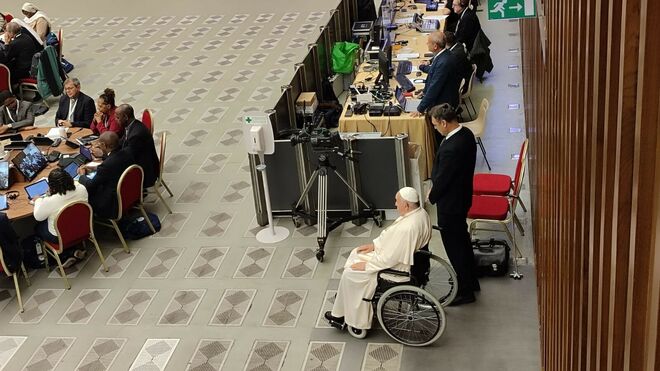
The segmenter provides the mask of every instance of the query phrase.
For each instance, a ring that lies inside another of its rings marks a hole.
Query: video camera
[[[292,135],[290,139],[292,146],[303,143],[310,143],[314,151],[319,152],[343,152],[343,142],[338,132],[333,132],[326,128],[314,128],[309,131],[303,128],[299,133]]]

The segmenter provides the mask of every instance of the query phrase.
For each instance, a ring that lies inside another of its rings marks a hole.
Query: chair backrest
[[[0,64],[0,91],[3,91],[7,90],[11,92],[12,91],[11,84],[11,73],[7,66],[3,64]],[[0,105],[5,103],[4,102],[0,102]]]
[[[3,255],[1,247],[0,249],[0,273],[4,273],[3,272],[8,276],[11,276],[11,274],[8,269],[4,260],[4,256]]]
[[[149,109],[145,109],[143,112],[142,116],[142,120],[141,120],[145,126],[149,129],[151,134],[153,134],[154,130],[154,124],[152,115]]]
[[[76,245],[82,241],[86,240],[93,234],[92,223],[92,216],[93,214],[91,206],[86,202],[82,201],[76,201],[68,204],[61,209],[56,216],[55,223],[55,227],[59,242],[59,247],[60,251]]]
[[[123,216],[125,211],[129,210],[136,205],[142,203],[143,179],[143,169],[138,165],[131,165],[123,173],[117,185],[118,213],[118,220]]]
[[[463,79],[462,77],[460,84],[459,83],[459,88],[458,90],[459,96],[463,97],[462,92],[466,82],[464,77]]]
[[[475,120],[468,122],[462,124],[469,128],[473,133],[477,137],[481,137],[485,128],[488,108],[489,108],[489,102],[485,97],[481,103],[478,116]]]
[[[471,94],[474,78],[476,74],[477,69],[477,65],[476,64],[472,64],[472,72],[470,76],[470,79],[467,83],[467,89],[465,93],[460,97],[464,98],[469,97]]]
[[[520,194],[520,193],[522,186],[522,179],[524,178],[525,168],[524,164],[520,166],[520,170],[518,176],[518,181],[514,181],[513,193],[511,199],[510,197],[511,207],[511,211],[512,215],[515,213],[516,207],[519,201],[518,201]]]
[[[158,179],[161,181],[164,168],[165,160],[166,143],[167,135],[165,131],[164,130],[161,134],[160,142],[159,161],[159,168]]]
[[[528,139],[525,139],[521,147],[513,181],[513,186],[514,190],[521,181],[522,183],[522,178],[520,177],[522,169],[524,166],[526,159],[528,143]]]
[[[57,54],[58,52],[58,57],[60,64],[61,64],[63,56],[63,30],[60,28],[57,35],[58,43]]]
[[[7,23],[11,22],[13,19],[14,18],[11,14],[7,13],[8,14],[4,14],[4,18]]]

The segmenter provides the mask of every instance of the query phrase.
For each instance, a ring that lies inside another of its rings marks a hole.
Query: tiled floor
[[[277,223],[292,230],[291,238],[274,246],[261,246],[254,237],[259,228],[255,223],[250,182],[240,127],[240,117],[272,107],[279,95],[279,87],[290,80],[294,64],[302,59],[336,2],[299,0],[262,2],[168,2],[119,0],[99,3],[86,9],[46,0],[41,5],[65,31],[65,57],[77,66],[72,75],[81,78],[83,91],[95,98],[106,87],[115,88],[120,102],[132,103],[138,111],[148,107],[154,111],[156,132],[168,132],[168,150],[164,176],[175,196],[166,199],[175,213],[167,215],[164,207],[151,200],[147,207],[161,216],[162,230],[156,236],[131,243],[132,254],[125,254],[110,232],[102,233],[100,242],[110,269],[104,273],[96,256],[68,272],[73,288],[65,291],[58,273],[38,272],[32,276],[33,287],[22,286],[26,312],[18,314],[10,281],[0,280],[0,370],[187,370],[415,370],[538,370],[539,347],[534,265],[524,266],[525,280],[516,282],[505,278],[484,280],[477,304],[447,310],[447,331],[432,347],[419,349],[400,346],[380,331],[373,331],[366,340],[358,340],[328,327],[319,315],[331,305],[342,263],[351,247],[367,242],[380,232],[372,223],[359,227],[347,225],[330,234],[325,262],[319,264],[313,256],[316,228],[294,229],[289,219]],[[475,104],[484,96],[492,101],[484,142],[494,171],[513,173],[511,154],[517,153],[524,134],[508,128],[524,128],[522,109],[508,110],[508,103],[523,104],[519,69],[507,67],[520,62],[517,22],[483,23],[492,40],[495,69],[484,83],[475,85]],[[528,233],[521,241],[526,257],[531,257],[529,216],[519,213]],[[50,125],[53,109],[37,123]],[[437,235],[432,249],[443,254]],[[486,170],[479,153],[478,170]],[[30,229],[25,220],[17,228]]]

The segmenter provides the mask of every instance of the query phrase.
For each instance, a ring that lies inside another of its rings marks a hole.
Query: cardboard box
[[[316,93],[312,92],[302,92],[298,97],[296,101],[296,113],[303,114],[303,109],[305,110],[304,114],[313,114],[316,110],[318,106],[318,101],[316,95]]]

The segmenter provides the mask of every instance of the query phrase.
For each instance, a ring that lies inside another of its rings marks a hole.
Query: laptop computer
[[[423,16],[416,13],[413,17],[413,24],[418,32],[427,33],[433,32],[438,30],[440,26],[439,20],[435,19],[424,19]]]
[[[31,142],[11,160],[21,173],[29,180],[34,179],[38,173],[42,171],[47,166],[48,162],[47,160],[39,150],[36,145]]]
[[[403,108],[404,112],[408,112],[408,113],[417,111],[417,108],[421,101],[421,99],[416,98],[412,98],[406,97],[403,89],[398,85],[395,90],[395,97],[400,106]]]
[[[0,189],[8,189],[9,187],[9,163],[5,161],[0,161]]]

